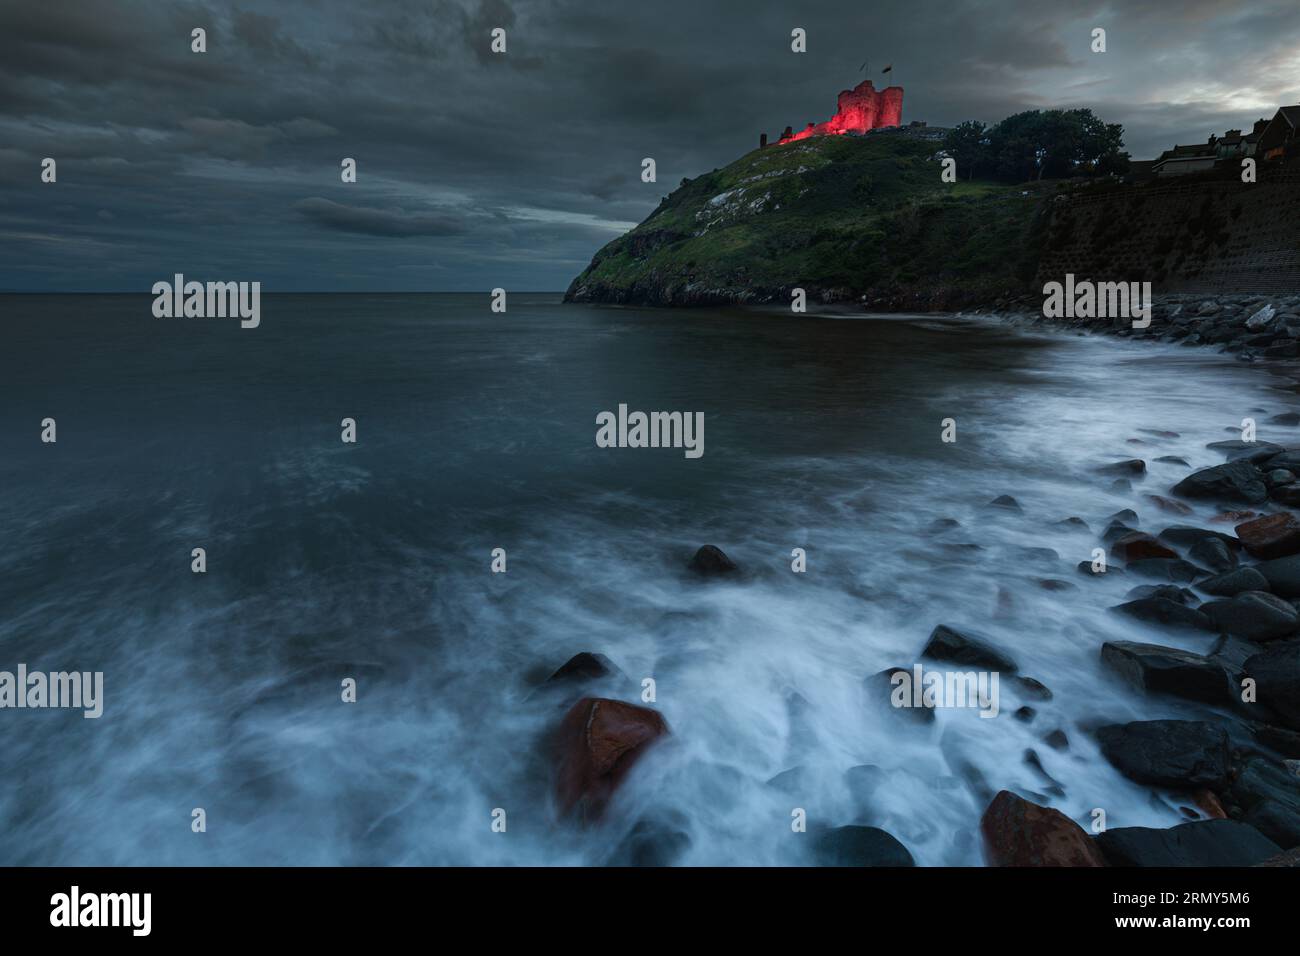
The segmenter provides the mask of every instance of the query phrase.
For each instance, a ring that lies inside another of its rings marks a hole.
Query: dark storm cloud
[[[591,0],[400,0],[356,4],[333,0],[181,0],[61,0],[0,4],[0,288],[143,288],[174,270],[264,280],[267,288],[562,288],[600,245],[646,215],[679,180],[723,165],[754,146],[759,134],[828,117],[838,91],[893,62],[892,80],[906,86],[904,117],[947,126],[971,117],[991,122],[1024,108],[1088,106],[1127,129],[1127,145],[1139,157],[1248,123],[1300,98],[1300,28],[1293,0],[1081,0],[848,0],[811,5],[737,0],[656,0],[652,3],[596,3]],[[59,160],[58,184],[39,183],[39,163],[47,155]],[[791,54],[788,35],[795,25],[808,30],[808,54]],[[490,53],[491,29],[507,29],[508,54]],[[190,52],[190,30],[208,30],[208,53]],[[1108,53],[1090,52],[1090,30],[1108,30]],[[640,161],[657,160],[659,183],[640,182]],[[342,158],[357,159],[358,182],[340,182]]]
[[[446,214],[365,208],[346,205],[319,197],[311,197],[296,202],[294,207],[300,214],[327,227],[344,231],[376,236],[440,236],[457,235],[466,231],[466,224],[458,218]]]

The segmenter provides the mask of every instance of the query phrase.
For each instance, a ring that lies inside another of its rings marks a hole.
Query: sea
[[[992,793],[1010,788],[1090,826],[1101,809],[1108,826],[1169,826],[1185,820],[1185,797],[1134,784],[1107,763],[1090,733],[1101,723],[1206,715],[1204,706],[1137,693],[1100,664],[1103,642],[1134,639],[1207,652],[1213,637],[1162,633],[1111,611],[1140,580],[1081,572],[1114,514],[1132,508],[1142,530],[1207,522],[1219,509],[1203,503],[1179,517],[1155,501],[1192,469],[1224,461],[1207,443],[1239,437],[1243,418],[1257,420],[1260,440],[1294,441],[1298,430],[1266,423],[1300,401],[1268,372],[1206,349],[1027,330],[979,316],[712,308],[670,310],[564,304],[559,293],[511,294],[502,313],[487,295],[264,295],[257,329],[233,319],[154,318],[148,295],[0,295],[0,670],[103,673],[102,716],[70,708],[0,708],[0,865],[603,865],[635,861],[648,833],[661,861],[682,865],[803,865],[824,828],[868,824],[891,832],[921,865],[980,866],[979,819]],[[635,764],[599,822],[581,825],[556,812],[554,731],[574,695],[589,692],[659,710],[671,732]],[[994,717],[972,707],[942,707],[925,723],[882,707],[873,674],[912,665],[939,624],[985,636],[1052,693],[1047,701],[1004,674]],[[598,446],[598,418],[619,409],[703,414],[703,450]],[[594,689],[548,685],[547,676],[582,651],[605,655],[617,672]],[[704,544],[723,549],[738,571],[711,579],[687,570]],[[1129,482],[1097,469],[1128,458],[1147,462]],[[1020,510],[988,505],[1008,494]]]

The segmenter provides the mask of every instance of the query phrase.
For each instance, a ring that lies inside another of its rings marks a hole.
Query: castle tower
[[[876,120],[876,127],[894,127],[902,125],[902,106],[904,90],[901,86],[891,86],[881,91],[878,95],[878,104]]]
[[[778,142],[783,143],[818,135],[836,135],[848,133],[861,133],[884,127],[897,127],[902,125],[902,103],[904,91],[901,86],[893,86],[877,91],[869,78],[850,90],[840,91],[837,100],[837,112],[827,121],[815,124],[809,123],[807,128],[796,133],[788,126]]]
[[[879,94],[875,91],[871,80],[866,80],[853,89],[840,92],[837,101],[837,112],[828,124],[836,132],[852,130],[863,131],[876,128],[879,105]]]

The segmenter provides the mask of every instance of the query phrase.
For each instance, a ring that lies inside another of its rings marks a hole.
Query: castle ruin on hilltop
[[[869,78],[850,90],[841,91],[838,96],[836,113],[829,120],[819,123],[809,123],[805,129],[795,132],[787,126],[777,145],[817,135],[841,135],[851,133],[865,134],[868,130],[902,126],[902,103],[904,91],[901,86],[893,86],[877,91]],[[760,147],[767,146],[767,133],[760,135]]]

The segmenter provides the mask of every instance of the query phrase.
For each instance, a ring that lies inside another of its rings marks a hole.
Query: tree
[[[1062,177],[1112,171],[1126,167],[1126,158],[1120,152],[1123,142],[1123,125],[1104,123],[1088,109],[1027,111],[1008,117],[987,131],[987,161],[993,174],[999,178],[1015,182],[1047,177]]]
[[[1114,152],[1105,155],[1096,163],[1095,172],[1099,175],[1123,175],[1129,173],[1131,158],[1129,152]]]
[[[1053,152],[1046,146],[1050,137],[1041,111],[1034,110],[1015,114],[995,125],[989,132],[991,158],[995,176],[1013,182],[1041,178],[1044,160]]]
[[[985,172],[988,166],[989,150],[988,127],[980,121],[967,120],[950,130],[944,141],[944,149],[957,160],[960,167],[966,170],[968,180],[972,178],[977,170]]]

